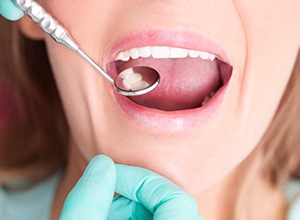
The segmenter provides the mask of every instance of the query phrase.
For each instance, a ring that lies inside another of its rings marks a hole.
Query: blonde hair
[[[7,85],[4,90],[0,90],[0,108],[2,99],[5,107],[4,111],[5,115],[2,118],[0,110],[0,173],[7,170],[18,176],[23,173],[28,173],[33,178],[38,178],[46,176],[63,166],[66,162],[69,132],[58,93],[56,88],[47,57],[44,43],[32,41],[26,38],[18,31],[16,24],[2,20],[0,22],[0,89],[3,84]],[[300,119],[300,77],[300,55],[299,55],[292,75],[274,119],[261,142],[253,154],[263,153],[264,160],[261,169],[261,174],[271,185],[276,186],[291,178],[300,178],[300,123],[295,122]],[[233,190],[228,197],[229,205],[228,219],[234,219],[234,208],[247,167],[253,157],[250,156],[241,166],[241,175],[234,184]]]
[[[224,208],[226,215],[226,219],[235,219],[235,208],[236,202],[241,193],[243,182],[244,181],[251,163],[257,155],[262,155],[263,159],[263,162],[260,168],[260,176],[268,182],[271,187],[275,188],[282,187],[291,179],[300,179],[300,123],[298,123],[300,116],[300,100],[299,96],[300,92],[300,51],[299,49],[295,65],[290,79],[280,103],[273,119],[262,139],[254,151],[239,167],[237,177],[232,183],[231,187],[232,191],[228,195]],[[288,209],[288,205],[287,202],[280,212],[278,219],[285,219]]]

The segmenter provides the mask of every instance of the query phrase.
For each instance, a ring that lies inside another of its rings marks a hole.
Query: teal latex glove
[[[14,3],[10,0],[0,0],[0,14],[4,17],[9,20],[17,20],[21,18],[24,14],[21,10],[16,7]]]
[[[195,220],[199,220],[203,218],[198,214],[197,207],[195,200],[189,195],[173,183],[163,177],[148,170],[136,167],[123,165],[115,165],[111,159],[105,156],[98,155],[89,164],[84,174],[70,193],[65,202],[60,218],[60,220],[105,220],[109,219],[114,220],[137,219],[146,220],[150,219],[163,220],[180,220],[184,219]],[[121,195],[114,198],[114,191]]]

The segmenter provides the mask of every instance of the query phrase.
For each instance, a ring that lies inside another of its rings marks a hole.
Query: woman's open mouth
[[[232,67],[225,62],[220,60],[216,55],[208,52],[184,48],[164,46],[144,46],[142,47],[135,47],[119,52],[114,61],[108,64],[108,69],[116,74],[128,68],[140,66],[147,66],[153,68],[158,71],[161,77],[160,85],[156,89],[149,93],[144,95],[127,98],[139,105],[150,108],[167,111],[177,111],[198,108],[207,104],[220,89],[229,81],[232,71]]]
[[[226,109],[226,105],[221,105],[227,96],[227,91],[231,91],[231,82],[234,82],[232,60],[223,47],[210,38],[205,36],[189,32],[179,31],[154,30],[138,32],[121,38],[113,47],[107,61],[106,70],[114,78],[125,69],[140,66],[148,66],[158,71],[160,75],[160,84],[152,91],[144,95],[133,97],[127,97],[120,95],[111,87],[112,103],[117,104],[122,110],[129,123],[133,122],[141,128],[140,125],[148,131],[152,131],[156,134],[176,133],[181,135],[194,127],[202,126],[214,118],[220,120],[220,116],[223,111],[216,111]]]

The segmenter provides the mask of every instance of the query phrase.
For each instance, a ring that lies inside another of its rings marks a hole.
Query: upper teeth
[[[204,60],[207,60],[214,61],[216,57],[215,55],[204,51],[200,51],[187,49],[171,47],[163,46],[144,46],[146,47],[135,48],[129,49],[131,50],[121,52],[117,55],[116,60],[127,61],[131,58],[133,59],[144,58],[152,57],[157,59],[172,58],[185,58],[189,56],[189,57],[194,58],[200,58]]]

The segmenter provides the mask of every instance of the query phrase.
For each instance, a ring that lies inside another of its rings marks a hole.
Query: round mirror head
[[[135,67],[126,69],[120,73],[117,77],[114,82],[114,86],[117,92],[122,95],[127,96],[136,96],[145,94],[151,91],[157,87],[159,83],[160,79],[160,76],[158,72],[154,69],[149,67],[143,66],[139,67]]]

